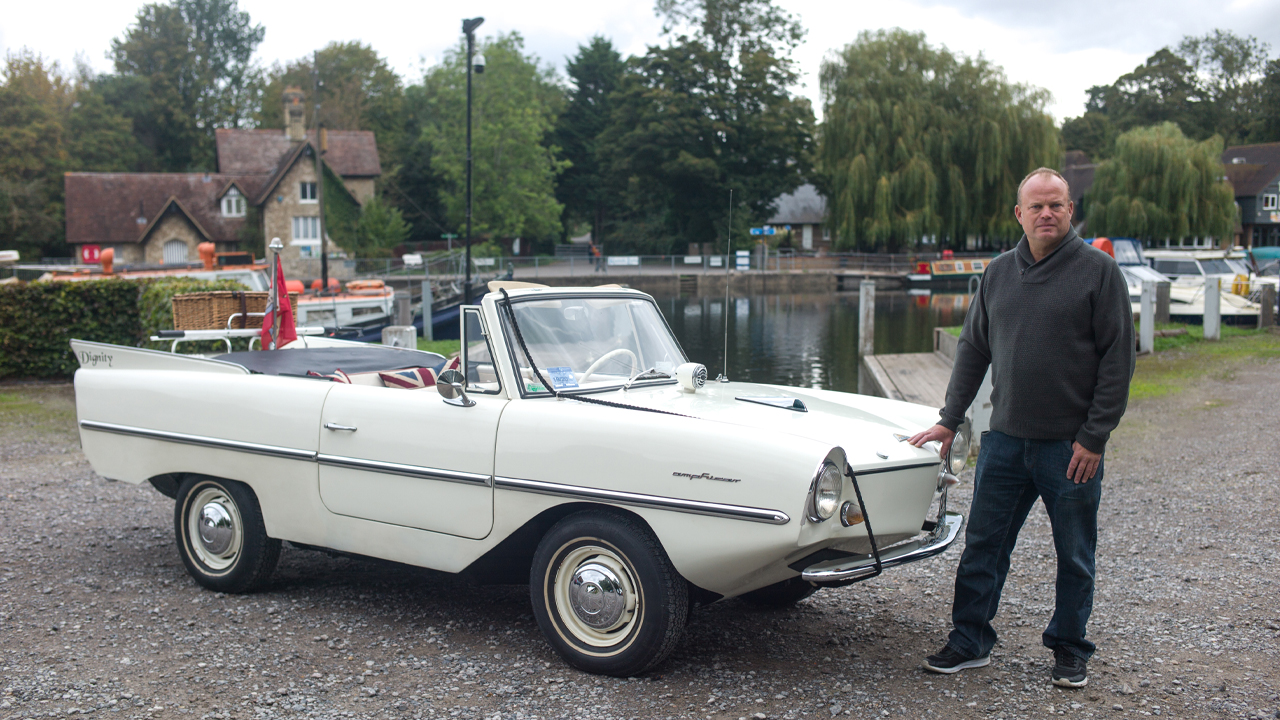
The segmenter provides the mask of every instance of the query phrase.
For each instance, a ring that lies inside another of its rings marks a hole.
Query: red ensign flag
[[[271,297],[266,308],[260,346],[264,349],[276,349],[296,339],[297,337],[291,305],[280,260],[276,257]],[[278,337],[274,336],[277,314],[281,318]],[[275,300],[278,296],[279,308],[277,308]]]

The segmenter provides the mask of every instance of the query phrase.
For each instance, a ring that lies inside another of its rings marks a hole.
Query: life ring
[[[357,295],[381,295],[386,294],[387,290],[383,281],[376,279],[371,280],[357,280],[346,283],[346,292]]]
[[[1242,274],[1237,274],[1234,278],[1232,283],[1231,290],[1232,294],[1243,296],[1248,296],[1250,293],[1250,285],[1249,278]]]

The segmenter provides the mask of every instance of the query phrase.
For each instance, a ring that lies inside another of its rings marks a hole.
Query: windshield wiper
[[[640,380],[667,379],[673,377],[669,374],[655,369],[657,368],[651,368],[638,374],[634,377],[628,380],[623,389],[628,390],[633,383]]]

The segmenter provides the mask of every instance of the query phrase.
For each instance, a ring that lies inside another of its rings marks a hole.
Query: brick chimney
[[[290,141],[303,141],[305,137],[305,112],[303,103],[304,95],[301,88],[295,86],[285,87],[283,94],[284,112],[284,119],[286,134]]]

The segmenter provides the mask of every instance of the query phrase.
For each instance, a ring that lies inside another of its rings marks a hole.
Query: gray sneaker
[[[1069,688],[1077,688],[1085,686],[1088,681],[1086,660],[1067,649],[1062,647],[1054,648],[1055,664],[1052,673],[1052,681],[1054,685]]]
[[[966,669],[984,667],[990,663],[990,654],[977,658],[970,658],[958,652],[948,644],[936,654],[928,656],[923,663],[923,667],[929,671],[942,674],[951,674]]]

